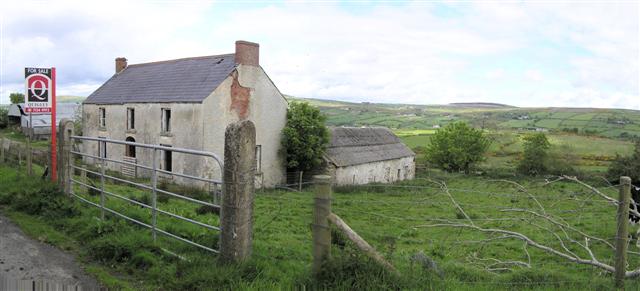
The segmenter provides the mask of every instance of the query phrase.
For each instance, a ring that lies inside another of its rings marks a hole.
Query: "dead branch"
[[[466,213],[463,209],[456,201],[451,194],[445,182],[444,181],[440,182],[431,180],[435,183],[439,185],[440,185],[441,189],[449,198],[454,205],[462,214],[469,222],[472,226],[475,223],[471,219]]]
[[[544,215],[531,210],[514,208],[516,209],[505,209],[501,211],[506,212],[521,212],[530,214],[543,219],[557,226],[562,229],[566,228],[579,234],[587,238],[591,239],[596,240],[608,246],[612,249],[616,248],[610,243],[607,240],[590,235],[580,230],[579,230],[565,222],[558,222],[552,217],[548,215]]]
[[[590,185],[585,183],[573,176],[569,176],[563,175],[563,178],[568,180],[573,181],[581,185],[602,197],[612,205],[616,207],[617,207],[619,203],[617,199],[611,197],[605,194],[596,188]],[[640,217],[640,213],[637,209],[631,208],[629,211],[629,213],[634,215]],[[631,199],[631,203],[634,205],[637,205],[635,200]]]
[[[543,213],[547,214],[546,213],[545,209],[535,196],[530,193],[525,187],[518,183],[517,182],[503,179],[500,179],[496,180],[491,180],[489,181],[501,182],[511,184],[516,186],[520,191],[525,193],[531,199],[536,203]]]
[[[516,267],[520,267],[531,268],[531,264],[525,262],[514,260],[509,260],[505,261],[494,258],[479,258],[476,252],[473,252],[471,255],[467,256],[467,259],[470,263],[479,265],[489,272],[509,271],[511,270],[511,266]]]

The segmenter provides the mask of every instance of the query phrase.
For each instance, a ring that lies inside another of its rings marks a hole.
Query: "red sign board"
[[[25,68],[25,111],[29,113],[51,113],[51,181],[57,181],[57,167],[56,114],[56,68]]]
[[[53,96],[52,92],[53,88],[52,69],[48,68],[25,68],[25,111],[33,113],[49,113],[52,109],[52,102]]]

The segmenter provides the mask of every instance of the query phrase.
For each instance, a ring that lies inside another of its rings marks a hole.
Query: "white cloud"
[[[524,72],[524,76],[527,80],[531,81],[536,82],[542,81],[544,79],[542,74],[539,70],[535,69],[529,69],[531,70],[527,70]]]
[[[234,40],[243,39],[260,42],[262,65],[282,92],[298,96],[362,101],[434,104],[465,101],[492,101],[519,105],[542,106],[553,104],[560,106],[579,106],[575,102],[608,107],[628,103],[638,96],[638,3],[604,4],[585,3],[578,5],[564,3],[526,1],[521,3],[473,2],[469,3],[443,2],[461,11],[461,16],[445,18],[435,16],[433,12],[438,4],[417,1],[406,5],[364,4],[362,11],[352,12],[333,3],[301,3],[297,1],[262,7],[242,5],[242,9],[228,12],[230,4],[207,2],[108,2],[96,3],[61,1],[51,5],[41,2],[15,2],[5,5],[0,13],[3,25],[3,57],[0,61],[0,75],[3,79],[0,91],[0,103],[14,87],[21,91],[22,67],[56,64],[59,68],[61,92],[85,95],[114,73],[113,58],[124,55],[133,63],[190,56],[232,52]],[[515,71],[499,65],[480,68],[479,81],[460,78],[473,68],[472,61],[517,55],[524,50],[535,48],[540,40],[565,45],[569,48],[550,49],[557,54],[566,54],[560,69],[554,68],[556,75],[548,75],[547,64],[532,59],[519,70],[521,76],[509,76]],[[555,92],[535,93],[536,99],[520,97],[522,89],[512,93],[508,82],[497,82],[514,77],[539,83],[540,88],[561,76],[572,87]],[[574,48],[585,52],[572,53]]]

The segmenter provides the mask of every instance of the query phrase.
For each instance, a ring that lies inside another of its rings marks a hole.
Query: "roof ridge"
[[[182,58],[167,60],[157,61],[142,63],[131,64],[126,67],[133,67],[140,66],[157,64],[173,62],[179,61],[190,60],[206,59],[207,58],[221,57],[235,55],[234,53],[227,53],[229,54],[211,55],[194,57],[190,57]]]

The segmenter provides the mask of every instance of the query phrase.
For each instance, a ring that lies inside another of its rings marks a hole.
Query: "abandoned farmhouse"
[[[363,128],[349,127],[331,128],[331,141],[327,149],[325,157],[329,174],[333,176],[335,185],[355,185],[373,183],[390,183],[403,180],[413,179],[415,175],[415,153],[408,148],[395,134],[385,127],[367,127]]]
[[[239,120],[250,120],[256,125],[256,180],[259,187],[272,187],[284,181],[285,167],[283,159],[279,153],[281,132],[286,122],[287,101],[259,64],[259,44],[237,40],[234,54],[229,54],[189,58],[129,65],[125,58],[117,58],[115,64],[115,74],[83,102],[83,135],[149,144],[155,144],[213,152],[222,157],[224,150],[224,140],[225,130],[228,125]],[[165,151],[157,156],[156,162],[162,170],[212,178],[221,178],[220,169],[215,161],[197,156],[186,155]],[[111,159],[122,160],[124,155],[129,161],[151,165],[152,151],[114,144],[89,142],[84,144],[86,153]],[[108,168],[115,171],[125,170],[119,165],[109,163]]]

